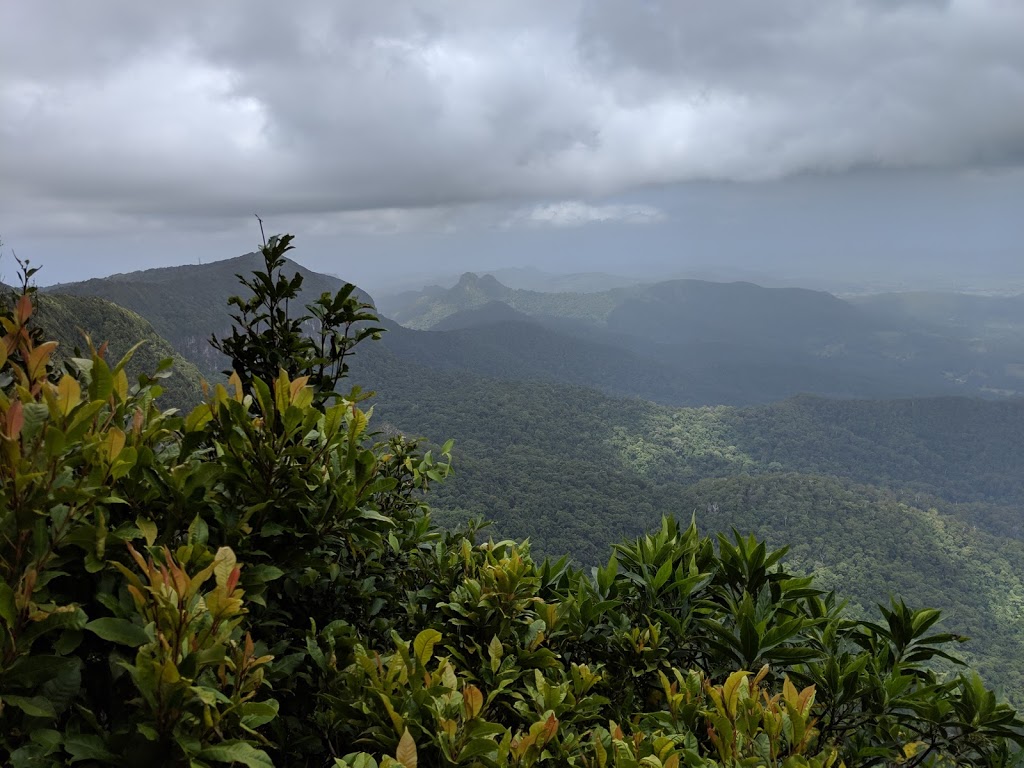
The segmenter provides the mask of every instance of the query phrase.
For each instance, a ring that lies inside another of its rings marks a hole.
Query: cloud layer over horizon
[[[735,0],[715,3],[639,0],[491,3],[257,2],[234,0],[212,4],[191,0],[163,6],[103,0],[87,3],[36,2],[6,5],[0,30],[0,225],[16,219],[21,231],[78,233],[158,229],[172,222],[215,230],[254,211],[270,216],[303,216],[356,227],[406,230],[450,219],[453,208],[505,204],[527,216],[496,212],[493,221],[562,226],[612,219],[643,224],[665,214],[629,198],[646,187],[701,181],[747,182],[872,169],[988,173],[1021,167],[1024,153],[1024,4],[1008,0]]]

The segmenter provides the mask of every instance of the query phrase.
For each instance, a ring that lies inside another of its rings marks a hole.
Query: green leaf
[[[331,438],[339,431],[344,419],[344,414],[347,408],[343,405],[334,405],[327,409],[324,416],[324,421],[323,432],[327,438]]]
[[[158,532],[156,524],[151,520],[138,516],[135,522],[137,527],[144,537],[148,546],[152,546],[157,538]]]
[[[43,729],[37,728],[31,733],[30,738],[33,742],[51,750],[58,748],[62,741],[62,736],[59,731],[51,729]]]
[[[44,403],[28,403],[23,409],[24,423],[22,429],[22,435],[23,439],[29,440],[35,437],[49,417],[49,407]]]
[[[47,633],[60,629],[80,629],[84,627],[87,618],[83,610],[77,607],[66,606],[53,611],[44,619],[37,621],[30,622],[24,632],[20,637],[21,642],[28,644]]]
[[[113,373],[117,373],[123,370],[141,347],[148,343],[147,339],[143,339],[132,346],[122,357],[115,367]]]
[[[202,403],[194,408],[187,416],[185,422],[185,430],[188,432],[194,432],[201,429],[212,420],[213,414],[210,405],[206,403]]]
[[[74,673],[81,663],[78,659],[53,656],[34,655],[20,657],[4,671],[4,681],[6,686],[31,687],[43,684],[58,677]]]
[[[666,560],[656,573],[653,584],[655,591],[660,590],[662,586],[666,583],[672,574],[673,568],[673,564],[672,560]]]
[[[17,608],[14,593],[10,586],[5,582],[0,582],[0,618],[9,626],[13,626],[17,618]]]
[[[80,440],[92,425],[92,420],[103,407],[105,402],[101,400],[94,400],[87,404],[79,407],[75,412],[73,420],[64,432],[64,444],[73,444]]]
[[[111,475],[112,479],[116,480],[121,478],[128,474],[134,467],[137,460],[137,450],[133,447],[128,447],[121,450],[111,467]]]
[[[69,658],[68,664],[47,680],[36,690],[37,694],[47,699],[52,705],[59,716],[65,712],[81,695],[82,673],[82,664],[78,658]],[[76,630],[72,633],[81,636],[81,632]]]
[[[49,768],[54,768],[60,764],[54,760],[44,760],[52,752],[38,744],[25,744],[8,754],[8,768],[41,768],[45,766]],[[5,350],[0,350],[0,357],[2,357]]]
[[[91,374],[91,381],[89,387],[89,394],[90,400],[95,401],[106,402],[113,392],[113,375],[107,363],[101,358],[94,356]]]
[[[248,702],[242,705],[241,712],[242,716],[241,721],[243,725],[249,728],[257,728],[270,722],[276,718],[278,714],[279,706],[277,700],[272,700],[257,702]]]
[[[484,755],[491,755],[497,751],[498,745],[496,741],[492,739],[482,738],[476,738],[469,741],[458,755],[458,762],[463,763]]]
[[[383,522],[390,524],[394,524],[394,520],[387,516],[373,510],[368,509],[364,509],[359,511],[360,518]],[[375,492],[372,487],[366,490],[366,495]],[[391,480],[389,477],[382,480]],[[393,487],[394,483],[393,482],[389,484]]]
[[[5,695],[0,699],[4,704],[13,706],[19,709],[27,715],[33,717],[52,719],[56,717],[56,712],[52,703],[42,696],[25,697],[14,695]]]
[[[442,637],[441,633],[433,629],[427,629],[420,632],[416,637],[413,644],[414,651],[414,655],[421,665],[426,666],[433,654],[433,650],[436,644]]]
[[[124,619],[106,617],[94,620],[85,625],[85,629],[92,632],[105,640],[131,647],[138,647],[151,641],[143,627]]]
[[[282,577],[285,572],[276,566],[268,565],[257,565],[255,566],[247,566],[242,572],[242,582],[246,585],[253,585],[272,581]]]
[[[366,753],[350,753],[341,758],[335,758],[335,768],[378,768],[378,763],[372,756]]]
[[[252,387],[253,393],[263,415],[268,425],[272,425],[274,420],[274,401],[270,389],[265,382],[258,378],[252,380]]]
[[[188,527],[188,543],[204,545],[207,543],[209,535],[209,527],[203,518],[197,514]]]
[[[488,647],[488,651],[490,659],[490,664],[492,672],[496,672],[500,665],[503,654],[503,646],[497,635],[495,635],[490,642]]]
[[[274,768],[273,764],[268,755],[263,750],[257,749],[247,742],[236,741],[238,742],[227,742],[214,746],[208,747],[199,752],[198,757],[204,760],[223,763],[240,763],[248,768]]]
[[[95,760],[116,765],[122,762],[118,757],[106,749],[105,743],[101,737],[93,735],[77,734],[70,734],[65,737],[64,748],[71,756],[70,762],[76,762],[86,760]]]

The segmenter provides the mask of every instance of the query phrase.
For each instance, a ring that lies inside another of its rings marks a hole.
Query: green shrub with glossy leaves
[[[0,341],[0,610],[0,755],[11,766],[64,765],[68,760],[117,765],[213,764],[235,754],[267,763],[266,753],[250,741],[250,724],[277,710],[263,678],[267,657],[258,657],[243,625],[246,615],[239,563],[230,548],[211,549],[202,539],[199,516],[177,530],[167,532],[165,519],[130,493],[150,475],[173,472],[181,420],[156,408],[161,372],[130,387],[124,369],[127,357],[112,367],[95,348],[90,359],[73,359],[66,373],[54,372],[48,364],[56,344],[36,341],[30,327],[33,305],[26,293],[2,320],[4,334]],[[169,546],[156,545],[162,527]]]

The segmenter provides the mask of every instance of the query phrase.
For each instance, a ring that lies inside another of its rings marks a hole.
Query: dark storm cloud
[[[183,219],[196,226],[250,213],[324,215],[335,225],[402,230],[423,221],[452,223],[451,208],[506,199],[515,210],[535,209],[555,221],[599,221],[621,209],[626,222],[637,215],[627,204],[588,211],[575,201],[660,184],[706,179],[746,181],[870,167],[966,169],[1020,165],[1024,152],[1024,4],[1012,0],[907,1],[875,0],[735,0],[724,2],[629,0],[492,3],[241,2],[40,2],[5,4],[0,29],[0,216],[35,230],[121,229]],[[346,214],[382,208],[382,214]]]

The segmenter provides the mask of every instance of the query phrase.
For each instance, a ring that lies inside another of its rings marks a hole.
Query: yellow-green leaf
[[[213,415],[210,406],[206,403],[202,403],[193,409],[186,418],[185,423],[185,431],[190,432],[198,431],[211,420]]]
[[[278,411],[283,414],[286,410],[291,401],[291,384],[287,372],[281,368],[278,378],[274,383],[274,392],[275,404]]]
[[[433,629],[427,629],[420,632],[415,639],[413,644],[414,654],[419,663],[425,666],[432,657],[434,647],[442,637],[441,633]]]
[[[104,443],[106,456],[109,461],[113,461],[118,455],[124,447],[126,440],[126,435],[119,427],[112,427],[108,432]]]
[[[924,741],[914,741],[906,744],[903,748],[904,756],[907,758],[912,758],[928,746]]]
[[[234,392],[233,397],[237,402],[242,402],[244,398],[244,389],[240,378],[236,371],[232,371],[232,373],[228,380],[229,385],[233,387]]]
[[[148,546],[152,546],[157,538],[158,530],[156,524],[151,520],[140,516],[136,518],[136,525],[144,537]]]
[[[61,379],[57,387],[57,403],[60,414],[65,417],[69,415],[74,408],[81,402],[81,388],[77,380],[69,374],[65,374]]]
[[[214,573],[217,586],[225,586],[228,582],[236,566],[237,561],[234,552],[228,547],[220,547],[216,553],[214,563]]]
[[[500,665],[503,654],[503,647],[497,635],[495,635],[490,642],[488,647],[488,651],[490,658],[490,665],[493,672],[496,672]]]
[[[123,402],[127,398],[128,390],[128,380],[127,375],[123,369],[118,369],[113,377],[113,390],[116,394],[118,400]]]

